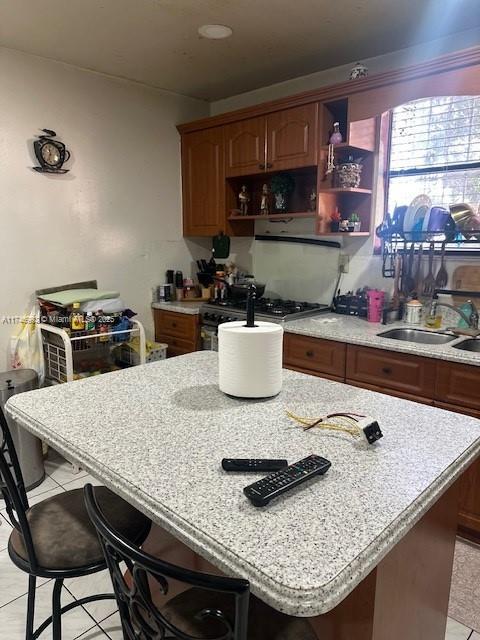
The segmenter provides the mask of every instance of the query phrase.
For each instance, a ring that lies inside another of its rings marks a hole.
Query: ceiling
[[[479,26],[478,0],[311,0],[0,0],[0,45],[191,96],[211,101],[352,61],[364,59]],[[227,24],[234,29],[233,37],[225,40],[208,40],[198,36],[196,28],[205,23]]]

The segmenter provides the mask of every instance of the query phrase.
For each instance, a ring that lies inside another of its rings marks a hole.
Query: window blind
[[[480,162],[480,97],[462,96],[423,99],[404,104],[394,109],[392,116],[390,171],[395,174],[413,169],[445,168],[451,165],[467,165]]]

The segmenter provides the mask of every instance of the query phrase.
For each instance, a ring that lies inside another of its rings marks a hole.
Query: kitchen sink
[[[480,353],[480,339],[469,339],[457,344],[451,346],[454,348],[467,351]]]
[[[455,335],[446,333],[427,331],[418,329],[398,328],[386,331],[377,335],[380,337],[403,341],[407,341],[417,343],[434,345],[437,344],[444,344],[456,339]]]

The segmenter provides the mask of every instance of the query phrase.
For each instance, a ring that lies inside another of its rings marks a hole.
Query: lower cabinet
[[[338,342],[326,340],[321,340],[295,334],[284,334],[284,365],[285,367],[339,381],[345,380],[346,345]]]
[[[449,362],[373,348],[346,344],[339,342],[286,333],[284,340],[284,365],[288,368],[343,382],[389,395],[395,396],[475,417],[480,418],[480,367]],[[475,541],[480,542],[480,460],[476,460],[463,475],[461,483],[458,527],[459,533]]]
[[[348,345],[347,350],[346,381],[353,384],[360,383],[365,386],[372,385],[385,390],[392,390],[393,394],[410,399],[429,403],[433,397],[435,385],[435,362],[429,359],[372,348]]]
[[[199,316],[179,313],[176,312],[154,309],[155,341],[168,344],[167,356],[171,357],[193,352],[199,349]]]

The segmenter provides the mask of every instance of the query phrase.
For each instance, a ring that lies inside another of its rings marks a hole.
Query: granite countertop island
[[[405,353],[420,356],[480,366],[480,353],[465,351],[453,348],[453,346],[467,339],[469,336],[463,336],[445,344],[424,344],[392,339],[379,336],[377,335],[396,328],[411,328],[428,331],[425,327],[417,325],[413,326],[400,321],[384,325],[377,323],[370,323],[361,318],[332,313],[328,313],[287,322],[283,325],[285,332],[303,335],[346,343]]]
[[[211,352],[199,352],[57,386],[15,395],[8,400],[6,411],[22,425],[90,472],[203,557],[228,574],[248,578],[256,595],[280,611],[299,616],[318,616],[336,607],[383,559],[441,497],[480,452],[480,420],[291,371],[284,371],[284,388],[276,398],[251,401],[229,397],[218,391],[217,355]],[[287,458],[290,464],[312,453],[326,457],[333,463],[328,473],[259,509],[250,504],[241,490],[259,476],[223,473],[220,464],[222,457],[258,457]],[[318,430],[303,431],[286,416],[287,409],[302,416],[318,416],[341,410],[368,414],[378,419],[385,437],[372,446],[346,435]]]

